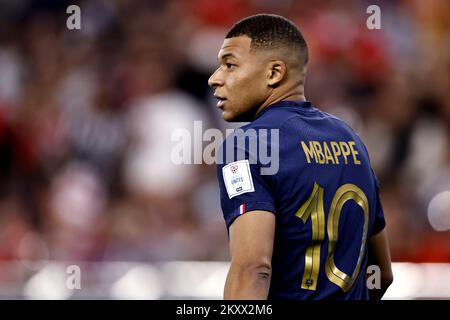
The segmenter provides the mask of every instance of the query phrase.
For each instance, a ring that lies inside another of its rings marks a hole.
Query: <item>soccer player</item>
[[[316,108],[305,98],[304,87],[308,58],[307,45],[298,28],[289,20],[277,15],[260,14],[245,18],[234,25],[228,33],[218,54],[219,66],[207,83],[214,89],[224,120],[249,123],[228,136],[217,156],[217,171],[221,194],[221,204],[229,236],[231,263],[224,289],[224,299],[358,299],[381,298],[393,279],[383,211],[380,201],[378,180],[371,168],[367,151],[359,136],[343,121]],[[370,263],[378,266],[381,285],[378,290],[368,290],[366,283],[366,268]]]

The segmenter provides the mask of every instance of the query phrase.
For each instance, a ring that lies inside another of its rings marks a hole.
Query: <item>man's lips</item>
[[[226,101],[226,99],[222,100],[219,100],[217,103],[217,107],[221,109],[222,109]]]
[[[223,97],[217,95],[213,95],[217,98],[215,99],[218,99],[217,106],[219,108],[223,108],[224,105],[227,99]]]

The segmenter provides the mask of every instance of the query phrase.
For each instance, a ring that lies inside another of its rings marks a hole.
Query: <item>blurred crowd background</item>
[[[381,182],[381,193],[394,261],[433,262],[450,262],[450,2],[446,0],[376,1],[212,0],[146,1],[111,0],[55,1],[0,0],[0,261],[19,260],[123,261],[228,260],[227,236],[219,201],[214,165],[175,165],[170,161],[173,131],[179,127],[193,131],[193,122],[201,119],[203,128],[226,128],[206,80],[217,65],[216,56],[227,30],[236,21],[250,14],[265,12],[281,14],[293,20],[301,29],[309,45],[311,59],[306,86],[306,97],[315,105],[346,120],[361,136],[367,145],[373,166]],[[375,3],[381,7],[381,30],[368,30],[366,7]],[[81,30],[68,30],[66,7],[77,3],[81,9]]]

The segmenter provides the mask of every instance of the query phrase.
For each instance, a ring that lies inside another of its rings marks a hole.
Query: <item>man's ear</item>
[[[280,60],[276,60],[269,62],[268,75],[268,85],[271,87],[275,87],[279,85],[282,80],[286,77],[287,71],[286,63]]]

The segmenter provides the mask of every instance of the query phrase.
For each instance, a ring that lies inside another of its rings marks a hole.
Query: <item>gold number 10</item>
[[[327,232],[329,241],[327,258],[325,264],[325,272],[329,280],[338,286],[345,292],[349,290],[358,276],[364,254],[367,236],[369,217],[369,207],[367,197],[360,188],[353,184],[345,184],[338,189],[333,197],[328,217],[327,226]],[[307,248],[305,256],[305,265],[301,288],[311,290],[316,290],[318,276],[320,265],[320,255],[321,245],[325,238],[325,215],[323,205],[323,197],[324,189],[315,182],[311,195],[308,199],[299,209],[295,214],[305,223],[311,215],[312,235],[312,243]],[[363,209],[364,215],[364,227],[359,254],[355,270],[351,276],[340,270],[335,264],[334,257],[334,252],[338,238],[339,220],[344,205],[348,200],[353,200]]]

